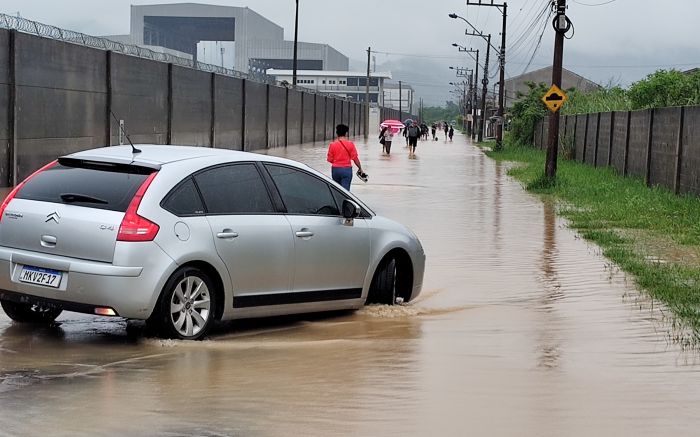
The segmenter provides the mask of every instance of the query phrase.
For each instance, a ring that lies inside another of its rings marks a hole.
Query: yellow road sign
[[[568,99],[568,96],[560,88],[555,85],[553,85],[541,99],[551,112],[555,112],[559,110]]]

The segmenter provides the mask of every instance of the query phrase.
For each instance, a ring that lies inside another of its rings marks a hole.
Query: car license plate
[[[62,276],[62,272],[48,269],[30,266],[24,266],[20,273],[19,280],[22,282],[45,286],[56,288],[60,287]]]

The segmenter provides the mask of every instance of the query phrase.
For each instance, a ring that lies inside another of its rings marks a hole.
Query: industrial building
[[[212,63],[256,76],[261,75],[269,68],[292,69],[293,41],[284,41],[284,29],[248,7],[235,7],[188,3],[175,4],[131,5],[130,35],[110,35],[105,37],[123,43],[137,45],[204,62]],[[298,68],[306,70],[348,70],[349,58],[327,44],[298,42]],[[210,53],[208,59],[202,59],[202,46],[208,42],[217,42],[216,48],[210,45]]]
[[[297,86],[312,89],[321,94],[328,94],[348,98],[353,101],[364,102],[366,95],[366,87],[367,77],[366,72],[337,71],[297,70]],[[386,72],[372,72],[370,76],[369,99],[371,103],[378,103],[381,107],[385,105],[384,96],[385,80],[391,79],[391,74]],[[293,78],[293,71],[288,69],[283,70],[277,69],[268,69],[267,75],[273,77],[278,81],[292,84]]]

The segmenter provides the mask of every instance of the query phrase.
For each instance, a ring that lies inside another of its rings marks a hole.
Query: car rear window
[[[77,162],[75,163],[59,163],[37,174],[26,183],[15,197],[19,199],[68,204],[106,210],[125,212],[136,192],[141,185],[154,170],[133,166]]]

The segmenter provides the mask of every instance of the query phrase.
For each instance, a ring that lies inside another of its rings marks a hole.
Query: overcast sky
[[[466,18],[485,33],[492,33],[494,46],[500,44],[501,17],[497,7],[466,6],[466,0],[300,0],[300,40],[328,43],[350,57],[352,66],[362,66],[368,45],[381,53],[375,54],[378,69],[391,68],[395,78],[413,82],[421,95],[431,102],[443,102],[450,97],[448,81],[455,79],[448,66],[473,66],[473,62],[450,45],[454,42],[484,51],[485,44],[481,39],[464,36],[465,22],[447,17],[452,11]],[[700,7],[700,0],[617,0],[597,6],[586,5],[606,3],[610,0],[569,0],[568,15],[576,27],[573,39],[565,41],[564,66],[600,84],[616,83],[627,85],[660,68],[676,68],[682,70],[700,66],[700,48],[696,37]],[[2,12],[92,34],[125,34],[129,32],[130,4],[180,3],[176,1],[92,0],[2,0]],[[550,25],[545,25],[544,17],[534,20],[550,1],[546,0],[509,0],[508,5],[507,75],[515,76],[523,72],[532,58],[528,71],[551,64],[554,33]],[[218,0],[205,3],[229,6],[247,6],[285,28],[285,37],[292,40],[294,27],[294,0]],[[542,43],[535,53],[535,47],[544,28]],[[419,55],[408,57],[400,54]]]

